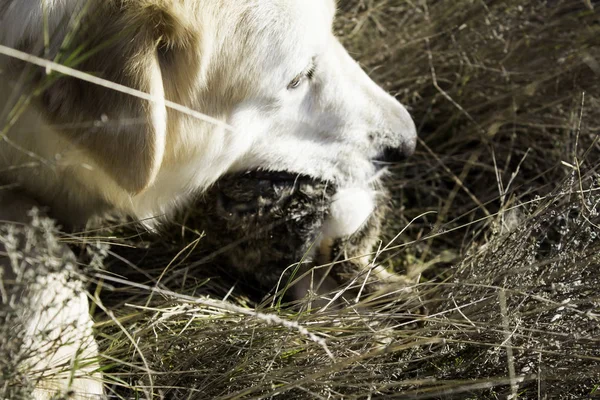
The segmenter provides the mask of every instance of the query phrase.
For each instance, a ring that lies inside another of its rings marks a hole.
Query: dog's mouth
[[[313,214],[318,211],[321,218],[326,218],[329,213],[329,209],[333,202],[339,203],[340,199],[335,197],[341,189],[333,183],[295,172],[262,170],[257,169],[227,175],[221,178],[210,193],[210,197],[217,199],[217,212],[225,217],[238,218],[253,218],[260,219],[266,216],[273,217],[276,213],[280,218],[285,218],[290,204],[294,204],[294,210],[298,214]],[[377,172],[372,176],[372,181],[378,180],[380,176],[384,174],[391,163],[385,162],[374,163]],[[386,192],[380,186],[374,196],[376,208],[382,205],[382,197],[378,194]],[[363,193],[371,191],[370,187],[373,182],[369,181],[362,190]],[[358,193],[349,190],[350,194]],[[352,199],[349,205],[352,209]],[[301,208],[302,212],[298,213]]]
[[[260,181],[265,181],[282,184],[289,183],[293,184],[295,182],[308,182],[312,181],[316,182],[318,180],[302,174],[283,171],[254,170],[253,170],[251,171],[247,171],[243,173],[237,175],[245,179]]]
[[[277,219],[286,219],[290,216],[300,217],[302,215],[325,215],[331,198],[335,192],[333,186],[314,178],[305,175],[283,171],[253,170],[227,175],[219,180],[213,189],[208,193],[208,197],[216,200],[215,212],[230,223],[243,223],[251,225],[267,225]]]
[[[215,186],[207,195],[208,204],[212,204],[213,215],[226,229],[250,232],[259,230],[264,231],[266,227],[284,226],[287,233],[299,231],[314,239],[321,233],[331,239],[348,237],[360,232],[373,219],[381,219],[386,208],[387,192],[381,186],[376,192],[368,187],[341,189],[330,183],[301,174],[284,171],[252,170],[244,172],[228,175],[220,179]]]
[[[300,173],[289,172],[285,171],[252,170],[241,173],[233,174],[243,179],[254,180],[258,182],[270,182],[279,185],[294,185],[299,183],[306,184],[320,185],[327,183],[324,180],[311,176]],[[372,159],[371,162],[374,168],[374,173],[370,180],[366,184],[367,186],[371,184],[389,171],[390,168],[394,167],[398,163],[376,159]],[[329,181],[328,185],[335,189],[335,184]]]
[[[281,171],[254,170],[224,176],[202,197],[200,208],[202,212],[197,216],[198,228],[206,232],[205,242],[210,248],[221,249],[215,253],[224,265],[259,278],[264,285],[275,285],[279,280],[283,267],[316,259],[320,262],[329,262],[337,258],[338,252],[351,255],[367,253],[379,235],[379,228],[385,207],[383,197],[377,201],[377,207],[359,232],[346,239],[324,238],[325,225],[332,216],[330,212],[338,191],[333,185],[305,175]]]
[[[389,168],[395,165],[395,163],[387,161],[377,160],[379,159],[375,159],[370,161],[373,165],[376,173],[387,170]]]

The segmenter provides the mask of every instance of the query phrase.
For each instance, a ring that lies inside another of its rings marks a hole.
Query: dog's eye
[[[288,90],[292,90],[298,88],[301,84],[303,81],[305,77],[304,75],[299,75],[291,81],[287,87]]]
[[[313,79],[316,70],[316,66],[314,60],[314,58],[310,66],[303,72],[297,76],[288,84],[287,88],[288,90],[292,90],[297,88],[300,87],[303,82],[308,79],[309,80]]]

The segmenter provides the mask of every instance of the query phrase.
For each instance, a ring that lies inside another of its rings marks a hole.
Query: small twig
[[[92,84],[110,89],[134,97],[154,103],[160,104],[166,107],[199,120],[219,126],[229,131],[233,131],[233,127],[219,120],[174,102],[165,99],[164,97],[152,95],[148,93],[104,79],[95,76],[55,62],[50,61],[0,44],[0,54],[27,62],[45,68],[49,71],[55,71],[60,73]]]
[[[461,307],[459,307],[455,300],[454,296],[452,294],[452,300],[456,310],[460,313],[460,314],[472,327],[477,328],[477,326],[462,312]]]
[[[580,198],[582,206],[586,210],[590,213],[590,209],[587,206],[583,194],[583,186],[581,170],[581,164],[577,156],[577,150],[579,146],[579,141],[581,130],[584,109],[585,103],[585,92],[582,92],[581,97],[581,103],[578,121],[576,132],[575,143],[573,154],[574,165],[578,176],[578,180],[580,193]]]
[[[506,338],[503,344],[506,349],[511,392],[510,400],[518,399],[518,384],[516,376],[513,350],[511,344],[511,340],[513,333],[510,332],[510,324],[508,314],[506,294],[502,288],[498,293],[499,302],[501,311],[502,321],[504,332]]]

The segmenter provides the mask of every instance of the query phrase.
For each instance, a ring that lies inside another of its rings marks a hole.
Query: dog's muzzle
[[[396,147],[388,147],[383,150],[380,155],[373,159],[372,161],[375,166],[377,170],[400,163],[405,162],[408,158],[414,154],[416,147],[416,139],[404,143],[400,146]]]

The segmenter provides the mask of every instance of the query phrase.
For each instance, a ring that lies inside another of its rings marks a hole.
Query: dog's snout
[[[400,150],[403,155],[403,157],[407,158],[413,155],[416,149],[417,141],[416,129],[413,134],[407,138],[405,138],[400,148]]]
[[[380,162],[387,163],[398,163],[404,161],[414,153],[416,145],[416,140],[413,140],[407,143],[404,143],[400,146],[392,147],[388,147],[384,149],[381,153],[375,160]]]
[[[385,138],[381,143],[383,149],[378,160],[386,162],[400,162],[405,160],[412,155],[415,151],[417,140],[417,130],[414,122],[408,110],[399,102],[395,98],[388,96],[387,106],[385,116],[388,134],[383,136]]]
[[[389,136],[390,140],[384,144],[383,148],[376,160],[385,163],[396,163],[404,161],[409,157],[414,154],[417,142],[417,134],[416,127],[408,111],[399,102],[394,102],[392,109],[394,113],[390,113],[390,126],[393,134]]]

